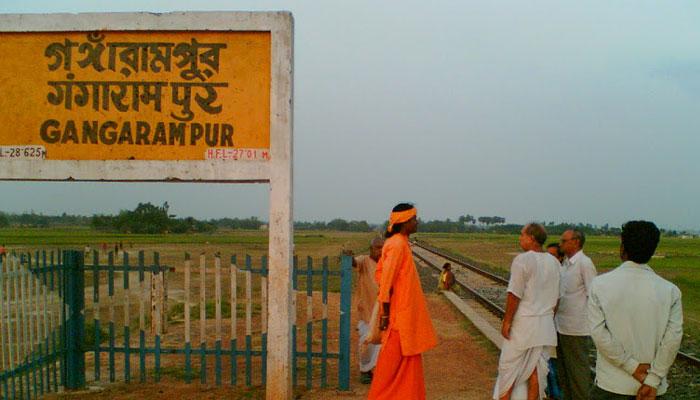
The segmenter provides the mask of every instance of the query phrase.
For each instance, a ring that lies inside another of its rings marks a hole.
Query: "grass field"
[[[264,231],[227,231],[210,234],[183,234],[137,235],[105,233],[86,228],[41,229],[35,228],[0,228],[0,244],[5,244],[10,250],[31,251],[39,249],[80,248],[89,245],[94,249],[99,249],[104,242],[110,250],[121,241],[126,249],[132,250],[159,251],[163,265],[177,266],[181,264],[185,251],[195,255],[203,252],[209,254],[215,253],[244,255],[249,254],[257,258],[267,253],[268,234]],[[695,338],[700,338],[700,239],[688,239],[663,237],[656,254],[650,264],[659,274],[675,283],[682,290],[685,320],[686,344],[695,349],[700,349],[700,342]],[[444,249],[461,255],[490,268],[506,274],[513,257],[520,251],[516,235],[480,234],[433,234],[419,233],[416,237]],[[317,260],[325,256],[337,256],[344,250],[352,250],[357,254],[365,252],[374,233],[362,233],[315,231],[300,231],[295,234],[295,252],[303,261],[308,255]],[[594,236],[587,238],[585,250],[601,273],[619,265],[619,237]]]
[[[687,239],[663,236],[655,255],[649,264],[659,275],[671,281],[682,290],[684,314],[684,347],[700,355],[700,239],[696,238]],[[476,262],[507,275],[512,258],[520,251],[517,235],[475,234],[418,234],[416,238],[427,242],[435,246],[463,256]],[[584,252],[593,260],[600,274],[618,266],[621,262],[619,256],[619,238],[610,236],[587,236]],[[552,237],[546,243],[557,241],[558,237]]]
[[[182,263],[186,252],[196,256],[203,252],[210,255],[220,251],[224,256],[237,254],[240,259],[248,253],[257,260],[268,253],[268,231],[226,231],[209,234],[179,234],[137,235],[107,233],[85,228],[44,229],[30,228],[0,228],[0,244],[4,244],[9,250],[23,251],[46,250],[73,248],[83,250],[87,244],[93,249],[101,250],[102,244],[106,244],[107,250],[113,250],[115,245],[121,242],[125,250],[132,251],[143,250],[148,253],[156,251],[160,253],[162,264],[176,267]],[[304,232],[296,232],[294,240],[295,252],[304,263],[307,256],[317,259],[327,256],[332,257],[340,255],[343,250],[351,250],[357,253],[365,252],[374,233],[324,232]]]

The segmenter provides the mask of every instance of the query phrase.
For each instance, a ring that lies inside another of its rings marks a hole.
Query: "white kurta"
[[[586,336],[590,335],[587,316],[587,302],[591,283],[597,274],[595,267],[591,259],[582,252],[584,251],[579,251],[569,259],[564,260],[561,269],[560,294],[559,305],[555,319],[558,332],[564,335],[575,336]]]
[[[556,346],[557,338],[554,323],[554,311],[559,295],[559,262],[549,253],[529,251],[515,257],[512,263],[508,291],[521,299],[514,317],[510,334],[510,340],[504,340],[499,363],[499,373],[494,391],[494,399],[498,399],[514,385],[512,399],[518,399],[521,392],[526,394],[527,380],[536,368],[540,385],[540,398],[543,398],[546,385],[547,368],[550,346]]]
[[[660,277],[647,265],[626,261],[619,267],[594,279],[592,283],[588,305],[588,316],[592,338],[597,348],[596,377],[597,386],[607,391],[625,395],[635,395],[641,384],[631,376],[640,363],[651,363],[645,383],[656,388],[660,396],[666,392],[668,385],[666,377],[679,349],[683,334],[683,317],[680,290],[672,283]]]

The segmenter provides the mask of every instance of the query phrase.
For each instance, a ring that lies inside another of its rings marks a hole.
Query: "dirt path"
[[[495,379],[498,356],[494,347],[478,334],[476,330],[442,295],[428,293],[426,297],[430,314],[439,338],[438,346],[425,354],[423,359],[427,398],[435,400],[441,399],[490,399]],[[352,393],[342,394],[327,390],[312,390],[302,395],[301,399],[316,400],[335,398],[348,399],[365,399],[369,386],[360,384],[355,369],[352,382]]]

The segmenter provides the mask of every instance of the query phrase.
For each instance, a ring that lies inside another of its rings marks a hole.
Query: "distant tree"
[[[496,216],[492,217],[492,223],[497,224],[504,224],[506,221],[507,220],[503,217]]]
[[[91,225],[94,229],[103,231],[107,231],[114,230],[114,221],[115,217],[106,215],[93,215],[91,221]]]
[[[9,218],[4,213],[0,213],[0,228],[9,226],[10,224]]]
[[[327,224],[327,228],[331,230],[344,231],[348,231],[349,229],[349,223],[343,219],[341,219],[337,218],[332,220]]]
[[[164,233],[168,232],[171,224],[170,217],[168,214],[168,207],[167,202],[160,207],[154,205],[150,203],[139,203],[137,207],[132,211],[122,210],[116,218],[115,225],[116,230],[125,233],[142,233],[149,234]]]

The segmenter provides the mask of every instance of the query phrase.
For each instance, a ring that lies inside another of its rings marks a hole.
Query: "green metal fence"
[[[200,383],[264,385],[266,378],[267,334],[267,259],[263,256],[255,266],[250,256],[245,256],[241,264],[234,254],[227,267],[222,265],[222,257],[218,254],[208,258],[202,254],[196,267],[188,254],[177,270],[161,265],[159,254],[154,252],[148,264],[144,252],[138,252],[136,264],[131,264],[129,252],[121,253],[121,264],[117,265],[113,252],[102,256],[96,251],[86,256],[77,250],[8,256],[0,269],[0,306],[2,365],[0,373],[0,393],[3,399],[35,398],[47,392],[84,387],[86,381],[105,382],[160,381],[163,374],[192,383],[198,375]],[[306,313],[294,313],[292,382],[297,385],[326,387],[334,382],[339,390],[349,390],[351,258],[333,259],[333,266],[326,256],[315,269],[313,259],[307,258],[304,267],[294,260],[293,286],[295,299],[305,302]],[[329,305],[329,293],[337,292],[335,296],[335,305]],[[85,299],[86,290],[92,300],[86,308]],[[196,322],[200,328],[192,332]],[[191,312],[198,309],[198,318]]]
[[[79,264],[70,253],[49,252],[19,255],[12,253],[0,260],[0,356],[2,363],[0,374],[0,394],[3,399],[29,399],[64,388],[76,388],[85,384],[73,372],[79,365],[79,352],[76,348],[80,339],[80,310],[76,307],[69,307],[69,301],[78,301],[72,295],[68,295],[68,289],[80,284]],[[64,261],[72,264],[73,268],[63,268]],[[71,328],[77,331],[71,336]]]

